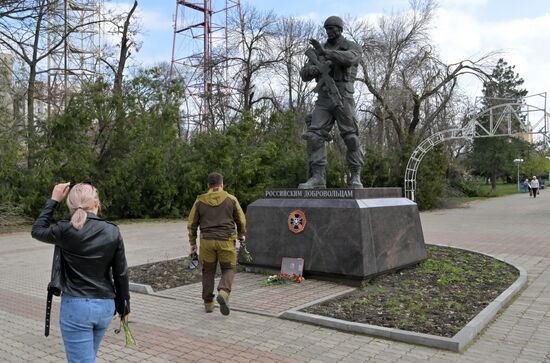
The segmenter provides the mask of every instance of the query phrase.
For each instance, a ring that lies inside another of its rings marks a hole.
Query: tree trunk
[[[36,69],[36,65],[31,65],[29,74],[29,78],[27,86],[27,104],[26,127],[27,149],[27,166],[30,170],[32,168],[33,164],[31,155],[35,147],[34,143],[35,133],[35,124],[34,109],[35,89]]]
[[[118,66],[115,74],[113,86],[113,91],[116,96],[121,97],[122,95],[122,87],[123,73],[125,68],[125,64],[129,55],[129,40],[128,35],[130,20],[138,4],[137,0],[135,0],[133,5],[125,20],[123,30],[120,51]]]
[[[291,65],[288,61],[286,66],[287,70],[288,84],[287,82],[288,92],[288,102],[289,110],[293,111],[294,113],[295,109],[293,102],[292,82],[292,67]]]
[[[408,135],[411,136],[415,135],[415,132],[416,128],[420,121],[420,114],[421,102],[419,98],[414,96],[413,101],[412,119],[411,121],[408,128]]]
[[[252,106],[252,102],[254,94],[252,90],[253,86],[251,84],[251,78],[247,75],[243,83],[243,94],[244,104],[243,111],[247,111],[251,110]]]

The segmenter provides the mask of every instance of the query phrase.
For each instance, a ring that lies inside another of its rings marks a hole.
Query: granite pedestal
[[[247,247],[253,257],[253,261],[249,264],[239,255],[239,263],[249,267],[252,271],[278,272],[283,257],[304,258],[304,276],[336,280],[353,285],[358,285],[364,280],[381,273],[414,264],[427,257],[417,203],[402,197],[401,188],[366,188],[361,189],[269,189],[265,191],[265,197],[250,204],[247,209]]]

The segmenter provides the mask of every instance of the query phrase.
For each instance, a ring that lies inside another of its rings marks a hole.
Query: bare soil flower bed
[[[201,278],[202,265],[200,264],[194,269],[188,268],[191,262],[191,257],[182,257],[182,258],[167,260],[135,266],[129,267],[129,278],[131,282],[150,285],[154,291],[159,291],[189,284],[200,282]],[[218,266],[216,277],[222,276]],[[244,270],[238,265],[237,273]]]
[[[201,281],[201,265],[194,269],[187,268],[191,262],[190,256],[183,258],[168,260],[136,266],[129,267],[129,278],[131,282],[150,285],[154,291],[158,291],[194,283]]]
[[[484,255],[453,248],[427,245],[429,255],[428,259],[413,267],[377,277],[355,291],[345,296],[306,308],[305,312],[331,317],[343,320],[430,334],[447,337],[452,337],[483,309],[514,282],[519,277],[519,270],[503,262]]]
[[[415,266],[376,277],[361,288],[345,296],[306,308],[305,312],[356,322],[448,337],[452,337],[474,317],[517,279],[519,275],[517,269],[503,262],[484,255],[453,248],[428,245],[428,259]],[[194,269],[188,269],[189,257],[129,267],[130,281],[149,285],[156,291],[198,282],[201,278],[201,265]]]

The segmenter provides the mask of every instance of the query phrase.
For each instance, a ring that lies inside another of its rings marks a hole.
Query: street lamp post
[[[549,168],[548,175],[548,182],[550,185],[550,170]],[[550,156],[546,156],[546,159],[550,160]]]
[[[514,159],[513,162],[517,164],[517,178],[518,192],[520,192],[520,187],[519,170],[520,164],[523,163],[524,160],[522,159]]]

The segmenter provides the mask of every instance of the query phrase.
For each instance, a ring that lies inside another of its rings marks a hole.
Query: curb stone
[[[150,285],[137,283],[130,282],[129,285],[129,291],[144,294],[153,296],[167,299],[176,300],[176,298],[171,296],[168,296],[154,292],[154,291]]]
[[[347,321],[299,311],[300,310],[318,303],[321,301],[312,302],[286,311],[281,314],[281,318],[298,321],[355,333],[359,333],[386,338],[407,343],[415,344],[458,352],[463,352],[484,328],[490,323],[500,310],[504,307],[524,288],[527,283],[527,273],[525,269],[510,262],[493,256],[475,251],[459,248],[466,251],[482,254],[506,263],[516,268],[520,274],[514,283],[487,306],[471,320],[456,334],[451,338],[444,337],[428,334],[407,331],[403,330]],[[324,301],[328,299],[320,299]]]
[[[129,282],[129,291],[134,292],[146,294],[150,294],[150,295],[154,294],[154,291],[150,285],[137,283]]]

